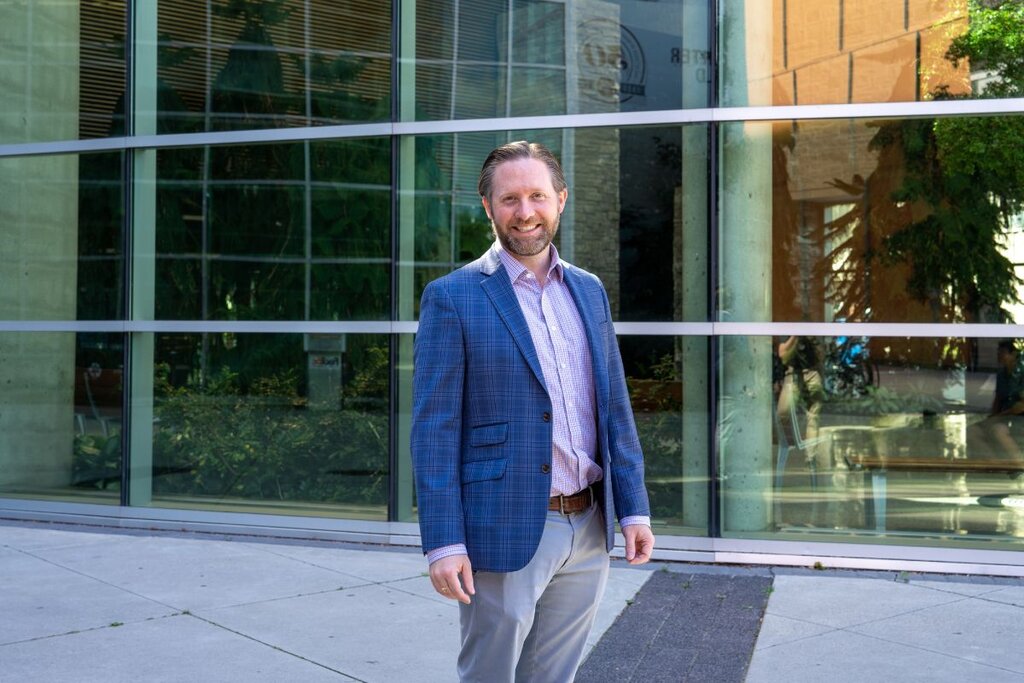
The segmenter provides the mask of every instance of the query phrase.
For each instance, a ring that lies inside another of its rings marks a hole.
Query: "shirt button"
[[[542,415],[542,420],[545,422],[549,422],[551,418],[551,414],[548,412],[544,412]]]
[[[546,464],[542,464],[541,468],[541,472],[545,474],[549,474],[551,469],[550,465]]]

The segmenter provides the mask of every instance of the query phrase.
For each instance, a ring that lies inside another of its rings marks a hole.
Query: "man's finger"
[[[628,561],[632,562],[636,554],[635,533],[624,533],[625,543],[625,556]]]
[[[462,582],[465,592],[471,595],[475,595],[475,589],[472,569],[470,563],[467,559],[462,568]]]
[[[455,572],[446,577],[446,586],[449,590],[443,593],[446,597],[450,597],[463,603],[470,604],[470,598],[463,588],[460,578],[460,572]]]

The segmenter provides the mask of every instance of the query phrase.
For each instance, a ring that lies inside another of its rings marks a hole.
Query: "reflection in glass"
[[[735,410],[744,398],[734,392],[721,395],[719,428],[723,474],[731,474],[737,466],[727,460],[741,456],[758,464],[756,469],[743,472],[742,486],[727,481],[723,503],[723,529],[732,534],[798,535],[805,538],[846,539],[853,533],[878,541],[891,536],[928,535],[962,543],[1024,537],[1024,367],[1021,340],[875,337],[789,337],[772,338],[723,338],[723,365],[745,362],[729,350],[763,349],[774,367],[771,377],[746,388],[766,411]]]
[[[722,51],[722,102],[724,106],[798,105],[881,102],[908,102],[933,99],[962,98],[1020,97],[1024,85],[1016,59],[1019,37],[1024,26],[1018,3],[939,0],[928,2],[859,2],[821,3],[808,0],[768,3],[757,0],[724,0],[720,28]]]
[[[415,96],[414,118],[430,120],[660,110],[707,106],[710,78],[707,3],[700,0],[676,0],[654,3],[637,0],[614,0],[596,3],[570,3],[539,0],[420,0],[403,29],[415,51],[414,90],[405,96]]]
[[[721,316],[736,320],[730,297],[740,295],[747,272],[768,270],[771,274],[769,308],[755,320],[803,321],[948,322],[1014,322],[1024,289],[1017,272],[1022,252],[1021,208],[1024,197],[1024,162],[1008,153],[1024,135],[1024,116],[996,116],[869,120],[847,120],[728,124],[723,129],[723,269]],[[736,249],[746,239],[765,245],[763,249]],[[760,288],[751,295],[763,298]]]
[[[387,336],[332,334],[277,335],[223,333],[202,335],[158,334],[155,346],[152,477],[152,502],[156,506],[226,508],[282,514],[307,514],[382,519],[387,516],[389,427],[389,350]]]
[[[4,95],[0,103],[0,144],[84,139],[124,134],[125,44],[126,1],[115,0],[110,2],[87,2],[70,4],[59,2],[0,2],[0,24],[3,28],[3,37],[0,41],[0,74]]]
[[[5,191],[4,201],[0,202],[0,219],[5,240],[0,255],[0,320],[107,320],[121,318],[124,308],[123,281],[123,194],[121,153],[0,158],[0,185]]]
[[[620,336],[618,340],[622,354],[632,408],[644,455],[646,483],[652,508],[652,522],[656,531],[686,535],[707,535],[708,431],[708,398],[706,382],[697,382],[697,387],[686,386],[683,380],[707,373],[707,342],[702,338]]]
[[[365,1],[335,2],[324,0],[280,0],[273,2],[196,3],[185,0],[161,0],[158,7],[158,124],[162,132],[184,132],[268,128],[385,120],[390,116],[391,4]]]
[[[0,495],[8,497],[31,497],[116,505],[120,502],[121,478],[123,379],[123,339],[121,335],[101,333],[32,333],[0,332],[0,384],[5,388],[0,394]]]
[[[389,315],[391,246],[390,231],[390,145],[388,139],[366,139],[231,147],[166,149],[157,153],[156,268],[156,315],[158,319],[246,320],[349,320],[386,319]]]
[[[707,128],[703,124],[655,128],[556,130],[418,137],[401,163],[415,168],[415,194],[400,193],[400,201],[405,203],[401,228],[411,249],[400,261],[405,269],[414,261],[414,275],[409,281],[410,292],[398,294],[416,302],[429,281],[482,255],[491,245],[491,228],[475,188],[480,168],[489,151],[508,140],[527,139],[545,144],[560,158],[569,188],[569,197],[555,241],[561,257],[598,275],[608,292],[613,316],[618,320],[658,321],[707,320],[706,240],[707,228]]]

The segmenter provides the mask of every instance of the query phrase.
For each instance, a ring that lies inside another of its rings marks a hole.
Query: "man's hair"
[[[560,192],[566,188],[566,183],[564,174],[558,160],[549,149],[538,143],[530,143],[526,141],[515,141],[499,146],[488,155],[481,169],[478,182],[478,191],[481,196],[489,199],[496,167],[505,162],[520,159],[536,159],[542,162],[548,167],[551,177],[552,184],[556,192]]]

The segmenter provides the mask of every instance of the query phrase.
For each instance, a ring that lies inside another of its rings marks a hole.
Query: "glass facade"
[[[254,528],[285,515],[303,524],[386,529],[417,519],[409,452],[412,350],[422,290],[428,282],[478,257],[492,240],[475,185],[482,160],[495,145],[522,138],[543,142],[561,159],[571,192],[556,243],[562,257],[600,276],[608,292],[642,445],[659,547],[682,552],[707,550],[722,541],[758,553],[791,541],[901,548],[1019,550],[1024,517],[1024,365],[1016,362],[1024,343],[1024,74],[1015,48],[1024,32],[1021,3],[972,0],[661,0],[244,0],[14,3],[0,6],[0,233],[0,505],[47,512],[72,504],[213,520],[241,512]]]

